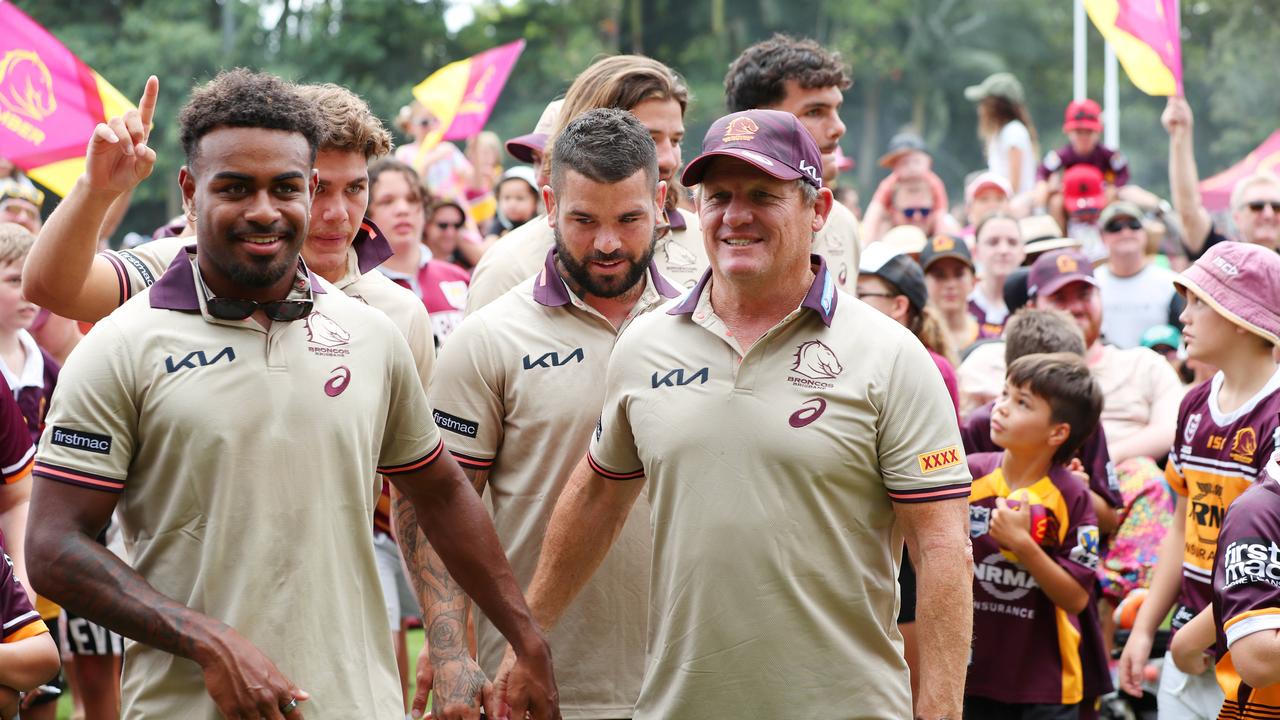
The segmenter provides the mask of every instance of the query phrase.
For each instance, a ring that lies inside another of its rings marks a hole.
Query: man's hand
[[[227,718],[260,717],[266,720],[303,720],[302,710],[297,704],[286,714],[281,711],[295,700],[300,703],[309,699],[309,694],[297,687],[280,672],[272,661],[246,639],[229,627],[220,636],[218,646],[206,657],[200,658],[206,689],[221,713]]]
[[[1193,115],[1189,104],[1184,97],[1169,96],[1166,107],[1161,116],[1161,122],[1170,136],[1179,135],[1189,132],[1193,126]]]
[[[482,708],[491,719],[499,716],[499,699],[493,685],[469,654],[464,653],[458,657],[440,661],[437,667],[426,661],[426,670],[421,669],[425,656],[419,657],[418,690],[413,701],[412,710],[413,717],[420,717],[425,707],[428,687],[434,692],[431,717],[437,720],[479,720]]]
[[[85,175],[90,190],[115,195],[130,191],[151,174],[156,160],[156,153],[147,145],[158,94],[158,78],[150,76],[136,110],[131,110],[96,126],[87,149]]]
[[[558,720],[561,716],[559,709],[558,692],[555,684],[549,655],[543,658],[518,658],[509,644],[499,668],[495,685],[501,708],[498,718],[521,720],[527,714],[534,720]]]
[[[996,502],[997,507],[992,514],[989,530],[989,534],[1003,547],[1014,552],[1032,541],[1030,533],[1031,516],[1029,507],[1027,503],[1019,503],[1017,508],[1012,506],[1002,497],[997,497]]]

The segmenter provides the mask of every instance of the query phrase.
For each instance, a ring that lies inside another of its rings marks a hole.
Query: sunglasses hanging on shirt
[[[260,308],[271,321],[288,322],[295,321],[309,315],[313,307],[313,301],[309,299],[290,299],[260,303],[249,299],[210,297],[206,299],[206,307],[210,315],[217,319],[237,321],[246,319]]]

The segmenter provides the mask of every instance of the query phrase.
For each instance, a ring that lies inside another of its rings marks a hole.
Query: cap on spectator
[[[967,87],[964,92],[965,98],[972,102],[978,102],[988,97],[998,97],[1006,99],[1018,104],[1023,104],[1025,100],[1025,95],[1021,84],[1012,73],[998,72],[989,76],[978,85]]]
[[[880,240],[867,247],[872,247],[876,245],[884,245],[897,253],[903,253],[914,256],[920,254],[928,243],[928,237],[919,227],[912,225],[900,225],[892,228],[884,234]]]
[[[733,157],[745,161],[765,173],[780,180],[803,180],[816,188],[822,188],[822,156],[812,136],[794,115],[788,112],[763,109],[751,109],[727,115],[715,121],[705,135],[701,153],[688,164],[682,173],[681,182],[687,187],[700,184],[710,162],[719,156]]]
[[[1127,201],[1117,200],[1109,204],[1102,212],[1099,219],[1099,226],[1104,226],[1116,217],[1128,217],[1141,221],[1144,217],[1145,213],[1136,204]]]
[[[1029,243],[1041,240],[1061,238],[1062,234],[1062,229],[1054,218],[1048,215],[1033,215],[1018,220],[1020,232],[1025,242]]]
[[[1036,240],[1026,243],[1024,265],[1030,267],[1041,254],[1057,250],[1079,248],[1083,245],[1079,240],[1065,237],[1050,237]]]
[[[1098,284],[1094,277],[1092,263],[1083,253],[1073,248],[1046,252],[1036,259],[1030,268],[1027,280],[1027,294],[1030,299],[1044,295],[1051,295],[1072,282],[1085,282],[1096,287]]]
[[[929,299],[922,268],[910,256],[896,252],[881,241],[871,245],[863,252],[858,269],[859,274],[865,274],[879,277],[896,287],[917,311],[923,309]]]
[[[1098,132],[1102,131],[1101,110],[1099,104],[1090,99],[1072,101],[1067,107],[1064,114],[1063,132],[1067,132],[1078,129],[1091,130]]]
[[[544,152],[551,133],[555,126],[564,100],[560,99],[549,103],[544,110],[537,123],[533,132],[507,140],[505,144],[507,152],[518,160],[525,163],[534,163],[534,152],[540,153]]]
[[[1213,246],[1191,266],[1172,280],[1179,290],[1193,292],[1219,314],[1243,328],[1264,338],[1274,345],[1280,344],[1280,255],[1269,249],[1251,243],[1223,242]]]
[[[988,189],[998,189],[1007,198],[1012,195],[1011,186],[1005,178],[989,171],[981,173],[972,180],[966,188],[965,193],[966,204],[971,204],[976,196],[981,192]]]
[[[907,131],[898,133],[891,137],[886,151],[878,160],[879,165],[887,169],[892,169],[895,163],[903,156],[911,152],[929,152],[926,143],[919,135],[914,132]]]
[[[33,204],[38,208],[42,206],[45,198],[44,193],[31,185],[19,182],[11,178],[0,179],[0,199],[19,199]]]
[[[1177,350],[1181,344],[1182,340],[1180,331],[1172,325],[1163,324],[1150,327],[1142,334],[1140,341],[1142,346],[1153,350],[1160,347],[1167,347],[1172,350]]]
[[[533,169],[526,165],[518,165],[505,170],[494,187],[495,196],[500,188],[506,181],[515,180],[522,181],[528,185],[534,192],[535,196],[539,195],[540,191],[537,186],[536,177]]]
[[[937,235],[930,239],[920,254],[919,261],[923,270],[927,272],[931,265],[942,259],[951,258],[958,260],[973,270],[974,264],[968,246],[964,241],[944,234]]]
[[[1087,164],[1077,164],[1067,168],[1063,176],[1063,188],[1064,206],[1068,214],[1083,211],[1100,210],[1106,202],[1103,186],[1103,176],[1100,168]]]

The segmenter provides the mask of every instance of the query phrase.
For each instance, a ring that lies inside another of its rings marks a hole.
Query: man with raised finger
[[[379,490],[375,467],[403,491],[462,586],[517,639],[538,695],[534,703],[538,717],[557,717],[548,650],[526,610],[482,507],[440,442],[409,348],[388,317],[338,292],[299,260],[317,177],[312,167],[322,131],[315,107],[280,79],[237,69],[197,89],[178,120],[187,160],[178,180],[195,219],[197,244],[184,248],[153,285],[96,326],[64,369],[39,452],[34,505],[43,522],[28,533],[38,591],[133,640],[126,651],[122,699],[124,717],[222,717],[401,718],[403,714],[377,580],[370,525]],[[132,152],[117,161],[121,176],[99,166],[91,149],[86,177],[144,177],[136,161],[151,154],[142,131],[155,104],[146,103],[119,128],[100,126],[94,133],[107,143],[129,142]],[[124,566],[91,539],[117,505],[134,567]]]

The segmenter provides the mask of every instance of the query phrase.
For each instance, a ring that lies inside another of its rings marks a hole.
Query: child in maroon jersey
[[[1174,644],[1184,661],[1164,663],[1158,698],[1162,717],[1210,719],[1218,716],[1224,696],[1208,663],[1185,661],[1213,643],[1213,626],[1209,615],[1222,520],[1237,498],[1256,482],[1276,447],[1280,409],[1280,370],[1271,353],[1280,340],[1280,256],[1257,245],[1229,242],[1216,245],[1174,281],[1187,300],[1183,337],[1188,357],[1220,368],[1211,381],[1190,390],[1180,405],[1175,445],[1166,468],[1166,478],[1177,494],[1174,521],[1162,545],[1150,591],[1137,616],[1120,662],[1120,682],[1125,691],[1139,695],[1143,671],[1157,626],[1173,607]]]
[[[1101,391],[1081,358],[1068,353],[1024,355],[1009,366],[1005,389],[991,417],[991,438],[1005,451],[968,456],[974,479],[970,497],[970,528],[975,566],[973,654],[966,683],[965,717],[995,720],[1074,720],[1079,717],[1084,678],[1080,651],[1083,631],[1079,616],[1092,601],[1099,540],[1095,516],[1087,487],[1064,466],[1097,425],[1103,402]]]

